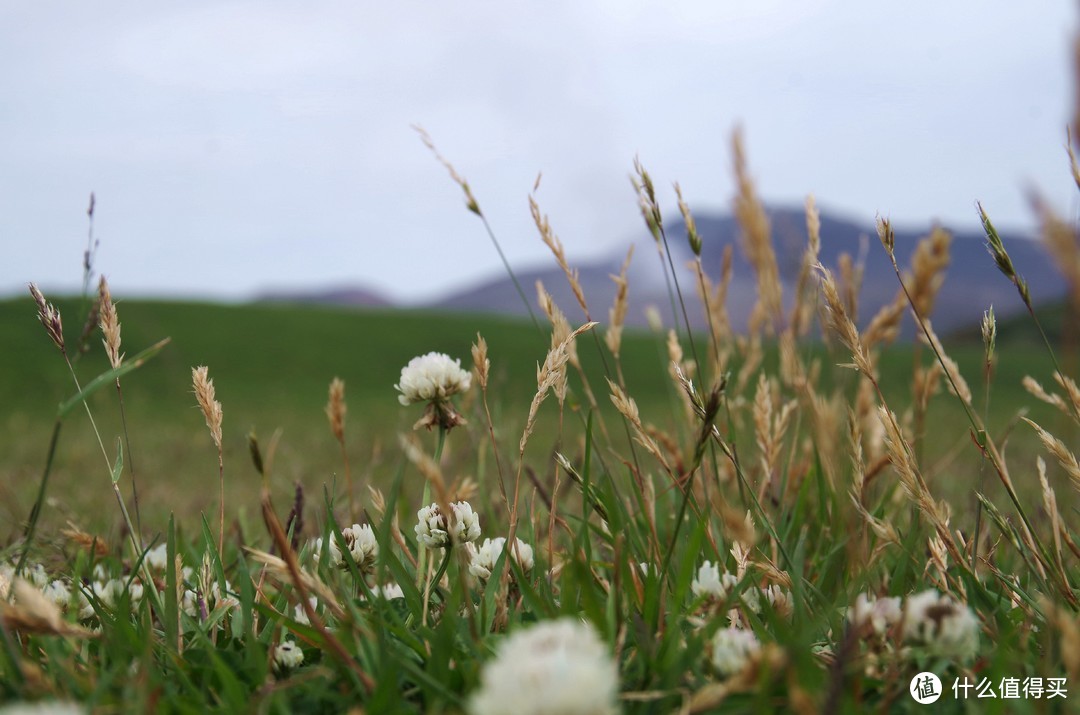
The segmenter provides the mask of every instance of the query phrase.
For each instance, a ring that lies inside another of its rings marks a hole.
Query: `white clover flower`
[[[486,581],[490,576],[498,559],[506,548],[506,538],[500,537],[494,539],[485,539],[482,545],[478,549],[472,544],[468,544],[470,559],[469,572],[478,579]],[[523,572],[528,573],[534,565],[534,557],[532,547],[520,539],[515,537],[516,548],[511,549],[511,554]]]
[[[54,580],[41,590],[45,598],[59,607],[63,608],[67,606],[71,598],[71,592],[62,580]]]
[[[342,531],[344,537],[350,553],[358,568],[367,571],[372,570],[379,551],[379,547],[372,527],[368,524],[361,525],[354,524]]]
[[[847,610],[847,620],[856,628],[861,630],[869,627],[876,636],[883,636],[903,618],[901,599],[897,597],[872,599],[865,594],[858,594],[854,605]]]
[[[92,585],[92,589],[94,594],[101,604],[111,609],[115,607],[121,595],[124,591],[124,583],[119,579],[111,579],[105,582],[99,581],[95,581]]]
[[[494,659],[485,664],[481,672],[481,685],[469,701],[468,710],[471,715],[612,715],[617,712],[618,670],[606,646],[591,627],[575,619],[565,618],[561,620],[542,622],[512,634],[499,645]]]
[[[306,611],[302,603],[297,603],[294,608],[294,620],[298,623],[310,626],[310,622]],[[308,601],[312,609],[317,611],[318,602],[316,596],[310,596]]]
[[[386,600],[390,600],[400,598],[404,598],[404,594],[400,585],[396,583],[389,583],[382,586],[376,586],[373,590],[373,594]]]
[[[478,517],[468,502],[460,501],[452,504],[452,525],[448,527],[447,521],[436,502],[417,511],[418,523],[415,528],[415,533],[419,542],[430,549],[442,548],[452,543],[458,545],[469,542],[474,542],[480,537],[480,527]]]
[[[721,573],[719,565],[706,560],[699,569],[696,577],[691,584],[692,593],[699,598],[703,596],[723,601],[734,589],[738,583],[738,579],[732,574],[725,571]]]
[[[373,569],[379,549],[375,535],[370,525],[355,524],[342,530],[343,544],[339,541],[332,532],[325,541],[320,537],[314,541],[314,554],[318,560],[324,548],[328,549],[327,557],[330,565],[340,568],[347,568],[342,551],[342,546],[348,550],[358,568],[365,572]]]
[[[275,648],[274,655],[274,662],[275,666],[278,670],[285,671],[294,669],[303,663],[304,657],[302,649],[294,642],[290,640],[284,640]]]
[[[193,589],[185,589],[181,602],[181,608],[185,614],[192,618],[196,618],[198,614],[198,595]]]
[[[23,578],[30,582],[40,590],[44,588],[49,583],[50,579],[42,564],[37,563],[29,566],[23,571]]]
[[[0,600],[6,600],[9,594],[14,574],[14,567],[6,562],[0,565]]]
[[[717,672],[723,676],[730,676],[742,671],[751,660],[761,649],[761,644],[752,631],[736,627],[729,627],[717,631],[713,636],[712,643],[711,663]]]
[[[697,597],[708,596],[723,600],[730,587],[726,588],[721,579],[721,572],[718,564],[714,565],[711,561],[705,561],[699,569],[691,584],[692,593]],[[734,578],[725,571],[724,576]],[[734,586],[734,580],[730,586]]]
[[[773,584],[762,590],[762,593],[773,609],[777,614],[787,617],[793,615],[793,603],[791,593],[782,589],[779,585]]]
[[[371,590],[372,594],[375,599],[391,600],[399,598],[404,598],[404,593],[400,585],[394,582],[391,582],[384,585],[377,585],[371,586]],[[365,598],[362,594],[360,598]]]
[[[328,552],[327,558],[331,566],[339,567],[344,564],[344,560],[336,539],[332,536],[325,540],[321,537],[317,538],[314,543],[314,548],[313,552],[317,561],[320,560],[325,546]]]
[[[224,593],[216,580],[211,585],[208,607],[212,610],[223,609],[233,609],[235,613],[239,611],[240,603],[239,599],[231,595],[234,591],[233,587],[227,579],[225,583]]]
[[[980,624],[970,607],[932,589],[908,597],[905,605],[903,627],[905,640],[926,645],[930,651],[942,656],[966,660],[974,658],[978,651]]]
[[[453,359],[444,353],[430,352],[425,355],[413,358],[401,371],[399,383],[394,386],[401,394],[398,399],[403,406],[419,402],[444,401],[453,395],[468,390],[471,383],[471,373],[461,368],[460,359]]]
[[[163,572],[167,569],[167,543],[164,542],[146,552],[145,562],[152,571]]]

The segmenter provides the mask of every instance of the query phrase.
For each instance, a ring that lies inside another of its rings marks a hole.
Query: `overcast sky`
[[[695,212],[727,210],[732,194],[730,132],[739,123],[745,130],[751,167],[765,200],[799,204],[812,191],[823,207],[869,222],[878,211],[905,225],[974,225],[973,200],[980,198],[1000,225],[1031,228],[1023,191],[1034,185],[1070,217],[1077,207],[1063,149],[1072,96],[1069,47],[1077,22],[1075,3],[1065,0],[918,0],[902,3],[748,0],[690,2],[614,0],[451,2],[38,2],[0,5],[0,295],[21,291],[30,279],[56,291],[79,287],[88,195],[96,192],[97,268],[108,276],[117,297],[151,294],[242,298],[264,288],[363,283],[401,301],[428,298],[501,269],[478,219],[463,209],[461,194],[409,127],[421,123],[469,182],[514,265],[549,260],[528,215],[527,197],[538,171],[544,174],[538,198],[573,258],[607,253],[643,231],[627,176],[638,154],[675,212],[670,183],[677,179]]]

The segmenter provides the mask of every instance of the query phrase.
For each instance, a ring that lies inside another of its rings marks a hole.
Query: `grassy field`
[[[939,233],[921,243],[899,299],[860,332],[852,322],[834,281],[808,249],[791,311],[783,310],[775,258],[749,181],[741,176],[741,217],[752,245],[760,300],[752,336],[732,336],[720,321],[698,336],[628,331],[614,348],[606,326],[541,325],[482,316],[271,305],[226,305],[130,300],[117,305],[127,359],[167,336],[171,341],[153,360],[122,377],[125,431],[117,392],[109,380],[53,428],[58,405],[78,391],[61,355],[34,313],[73,354],[85,305],[60,299],[64,338],[46,299],[0,301],[0,420],[5,436],[0,465],[0,700],[79,702],[63,712],[464,713],[471,715],[604,715],[663,712],[920,712],[927,671],[941,677],[945,713],[987,710],[961,687],[1038,693],[997,706],[999,712],[1064,712],[1080,679],[1080,535],[1074,497],[1080,478],[1073,447],[1080,427],[1080,394],[1024,322],[1000,322],[996,336],[957,336],[938,348],[888,340],[912,305],[922,314],[932,304],[949,249]],[[108,369],[96,332],[71,370],[83,386]],[[344,456],[325,411],[332,379],[345,380]],[[31,516],[53,435],[59,434],[43,509]],[[659,216],[639,166],[645,215]],[[1051,392],[1040,399],[1020,383],[1029,374]],[[262,449],[262,477],[248,445],[254,432]],[[413,431],[425,408],[424,402],[438,428]],[[1066,375],[1076,372],[1068,345],[1058,348]],[[996,346],[990,385],[983,370],[991,343]],[[192,375],[206,365],[215,391]],[[130,493],[132,471],[139,486],[139,509]],[[722,289],[709,301],[718,316]]]
[[[395,466],[385,453],[396,452],[398,434],[409,433],[418,413],[399,406],[393,387],[409,358],[433,349],[469,361],[469,347],[479,332],[488,342],[493,365],[492,386],[498,397],[495,420],[504,451],[516,446],[536,385],[535,365],[543,360],[549,341],[530,322],[489,316],[406,311],[365,311],[294,305],[234,305],[157,301],[122,301],[119,306],[124,342],[133,353],[167,336],[172,341],[158,357],[124,379],[124,399],[143,514],[160,527],[172,512],[187,520],[216,506],[217,463],[191,387],[191,367],[209,365],[225,415],[224,437],[229,505],[248,510],[259,480],[248,456],[248,435],[253,429],[264,446],[277,429],[281,436],[272,471],[275,492],[288,495],[297,481],[315,495],[342,473],[342,460],[324,415],[329,382],[336,376],[346,381],[348,402],[347,441],[350,457],[364,479],[385,487]],[[5,336],[0,394],[0,420],[8,440],[0,459],[7,537],[13,537],[28,514],[45,460],[56,404],[75,393],[70,373],[37,322],[32,300],[0,301],[0,330]],[[109,473],[84,412],[71,413],[64,422],[50,494],[56,501],[43,518],[59,525],[70,518],[88,528],[107,531],[119,526],[119,514],[106,481]],[[674,382],[666,377],[667,354],[662,337],[632,330],[623,341],[623,377],[645,420],[670,430],[678,415]],[[993,387],[992,427],[1004,429],[1023,405],[1035,409],[1035,418],[1052,419],[1050,408],[1031,401],[1019,383],[1026,373],[1047,381],[1050,360],[1018,320],[1014,341],[1010,325],[1002,325],[1001,352]],[[933,422],[957,425],[955,430],[934,431],[928,436],[931,473],[949,474],[955,445],[966,437],[960,409],[947,395],[933,400]],[[903,408],[908,402],[914,347],[903,343],[882,354],[882,383],[887,396]],[[104,389],[90,401],[108,446],[122,431],[115,389]],[[964,340],[948,346],[971,381],[977,383],[983,351],[979,343]],[[96,333],[89,352],[74,362],[82,384],[108,368]],[[602,387],[605,375],[597,347],[588,337],[579,349],[589,382]],[[81,328],[82,303],[77,298],[57,301],[71,334]],[[558,438],[558,424],[545,413],[533,443],[551,449]],[[842,363],[846,358],[819,345],[805,349],[811,358]],[[1029,432],[1020,431],[1019,448],[1031,452],[1036,446]],[[762,360],[766,370],[773,369],[778,359],[774,345]],[[604,394],[598,402],[610,421],[616,414]],[[470,430],[473,443],[487,438],[481,430]],[[854,374],[838,371],[835,379],[854,381]],[[582,403],[579,379],[570,380],[579,387],[571,402]]]

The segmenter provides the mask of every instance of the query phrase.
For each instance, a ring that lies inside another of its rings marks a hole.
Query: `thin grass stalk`
[[[543,332],[533,310],[531,305],[496,236],[473,194],[467,181],[459,175],[453,165],[440,154],[428,133],[420,125],[413,125],[413,129],[418,133],[422,141],[434,155],[437,161],[447,169],[452,180],[463,190],[466,200],[466,208],[480,218],[487,234],[530,317],[534,326],[542,336]]]
[[[417,588],[423,588],[426,595],[426,586],[429,567],[427,559],[427,548],[421,548],[418,543],[417,570]],[[437,468],[441,465],[441,459],[448,430],[439,422],[437,442],[433,460]],[[423,508],[429,505],[431,497],[431,484],[429,479],[425,478],[421,503]],[[444,512],[449,526],[453,515],[451,510],[447,510],[447,505],[441,504],[442,500],[440,496],[440,507]],[[427,607],[427,599],[425,594],[424,605],[424,619],[426,623]]]
[[[1006,250],[1000,237],[981,204],[977,201],[976,206],[985,232],[988,240],[988,248],[1000,271],[1012,281],[1036,327],[1053,364],[1055,372],[1064,375],[1055,353],[1033,307],[1026,281],[1016,270]],[[1073,405],[1073,411],[1076,418],[1080,422],[1080,407]]]
[[[24,545],[14,572],[14,577],[18,577],[21,573],[27,559],[39,519],[43,508],[48,482],[56,452],[62,419],[58,416],[54,423],[49,445],[45,467],[41,478],[39,482],[38,495],[32,508],[24,535]]]
[[[1052,563],[1049,553],[1037,535],[1024,508],[1021,503],[995,444],[966,401],[959,397],[961,393],[946,362],[922,317],[919,313],[911,296],[903,282],[895,257],[891,226],[884,220],[879,220],[879,234],[912,310],[913,315],[928,341],[952,388],[963,408],[972,427],[974,441],[984,455],[990,459],[1023,523],[1026,537],[1029,541],[1033,553],[1037,558],[1037,565],[1042,577],[1046,578],[1045,569]],[[1026,285],[1021,278],[1014,278],[1014,282],[1018,281],[1025,286],[1021,291],[1022,296],[1027,295]],[[967,565],[966,561],[954,556],[958,562]],[[883,405],[884,399],[875,381]],[[945,543],[952,543],[951,535]],[[990,225],[987,218],[983,226]],[[1069,597],[1076,598],[1069,593]],[[1008,264],[1011,269],[1011,261]]]

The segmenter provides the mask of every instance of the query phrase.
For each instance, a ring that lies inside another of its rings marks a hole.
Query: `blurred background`
[[[705,216],[727,213],[732,193],[730,133],[743,125],[750,163],[763,198],[772,206],[797,208],[813,192],[826,214],[870,230],[876,212],[918,232],[937,220],[957,229],[978,228],[973,202],[981,199],[999,226],[1023,235],[1035,226],[1024,192],[1035,187],[1062,212],[1074,213],[1075,202],[1063,146],[1071,104],[1069,71],[1075,3],[1056,0],[1009,3],[916,1],[882,8],[837,0],[667,3],[632,0],[431,3],[408,0],[394,3],[319,2],[6,3],[0,9],[0,241],[0,295],[21,294],[29,279],[56,293],[80,289],[89,193],[96,192],[97,266],[120,296],[180,296],[239,301],[267,295],[336,293],[354,302],[434,305],[504,274],[477,218],[464,210],[462,196],[410,127],[421,124],[472,187],[514,267],[550,263],[529,217],[526,200],[539,171],[544,177],[537,197],[574,260],[618,265],[629,241],[646,238],[628,178],[636,154],[657,181],[664,207],[677,216],[670,182],[679,181],[694,212]]]

